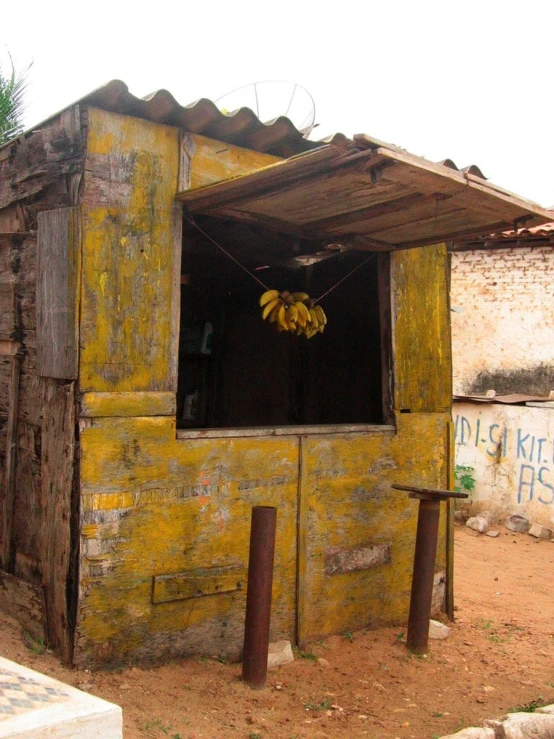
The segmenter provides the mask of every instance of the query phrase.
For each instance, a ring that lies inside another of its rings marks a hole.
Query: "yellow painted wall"
[[[83,260],[80,332],[81,543],[75,661],[79,666],[136,659],[159,660],[180,654],[219,653],[237,657],[242,643],[250,511],[253,504],[277,505],[278,514],[272,636],[304,640],[333,632],[406,620],[418,505],[389,486],[394,482],[446,487],[448,479],[448,413],[444,407],[450,368],[443,327],[447,308],[443,248],[422,249],[392,255],[396,428],[365,433],[222,439],[177,439],[171,393],[175,392],[177,314],[173,310],[179,265],[173,206],[178,181],[179,132],[174,128],[90,109],[83,207]],[[353,551],[390,544],[390,561],[359,570],[329,573],[328,555],[339,552],[350,563]],[[436,570],[445,568],[445,528],[443,520]],[[218,585],[227,592],[190,597],[195,585],[211,593]],[[236,580],[242,588],[228,591]]]
[[[81,343],[80,382],[81,391],[104,391],[175,390],[175,373],[171,367],[171,311],[173,284],[174,236],[171,225],[175,194],[177,190],[179,159],[179,129],[91,108],[88,112],[88,135],[83,198],[83,265],[80,332]]]
[[[124,659],[162,659],[173,654],[221,653],[237,657],[242,643],[245,591],[240,591],[152,604],[152,577],[178,573],[210,579],[210,568],[233,568],[244,584],[248,557],[249,518],[252,504],[277,505],[278,516],[271,638],[295,638],[297,553],[297,523],[301,543],[299,620],[302,640],[362,626],[401,622],[407,616],[417,505],[404,494],[390,489],[391,482],[444,486],[446,482],[445,442],[448,419],[446,413],[399,417],[399,434],[387,432],[325,436],[190,440],[177,440],[173,418],[89,418],[82,432],[82,520],[81,597],[76,654],[77,665]],[[325,557],[331,547],[344,549],[390,541],[393,561],[361,572],[325,576]],[[445,555],[443,526],[436,569],[444,569]],[[298,511],[298,479],[302,481]]]

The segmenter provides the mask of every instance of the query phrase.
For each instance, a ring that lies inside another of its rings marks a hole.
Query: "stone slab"
[[[122,739],[122,711],[119,706],[90,695],[54,679],[0,657],[0,739],[23,737],[27,739],[101,739]]]
[[[441,737],[441,739],[495,739],[495,731],[491,728],[469,727],[454,734]]]
[[[268,670],[294,661],[294,657],[290,641],[286,640],[282,640],[269,644],[268,655]]]

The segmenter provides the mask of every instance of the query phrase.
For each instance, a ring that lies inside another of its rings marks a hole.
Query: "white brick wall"
[[[451,300],[452,306],[463,308],[461,313],[451,312],[454,374],[454,393],[468,392],[479,373],[527,369],[531,370],[540,365],[554,367],[554,246],[508,248],[452,253]]]

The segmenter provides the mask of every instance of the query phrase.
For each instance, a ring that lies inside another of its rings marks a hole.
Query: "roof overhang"
[[[460,171],[442,164],[436,164],[364,135],[354,137],[354,147],[343,147],[329,144],[262,168],[243,176],[179,193],[178,197],[191,213],[234,219],[301,237],[340,243],[361,249],[386,250],[438,243],[512,227],[535,226],[552,220],[552,212],[497,187],[469,171]]]

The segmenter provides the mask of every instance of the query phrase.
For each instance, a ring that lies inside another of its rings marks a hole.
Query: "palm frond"
[[[23,131],[23,114],[25,110],[25,103],[24,98],[28,83],[28,76],[31,65],[19,74],[16,73],[13,61],[10,55],[11,69],[11,74],[8,76],[4,76],[0,67],[0,144],[4,143]]]

